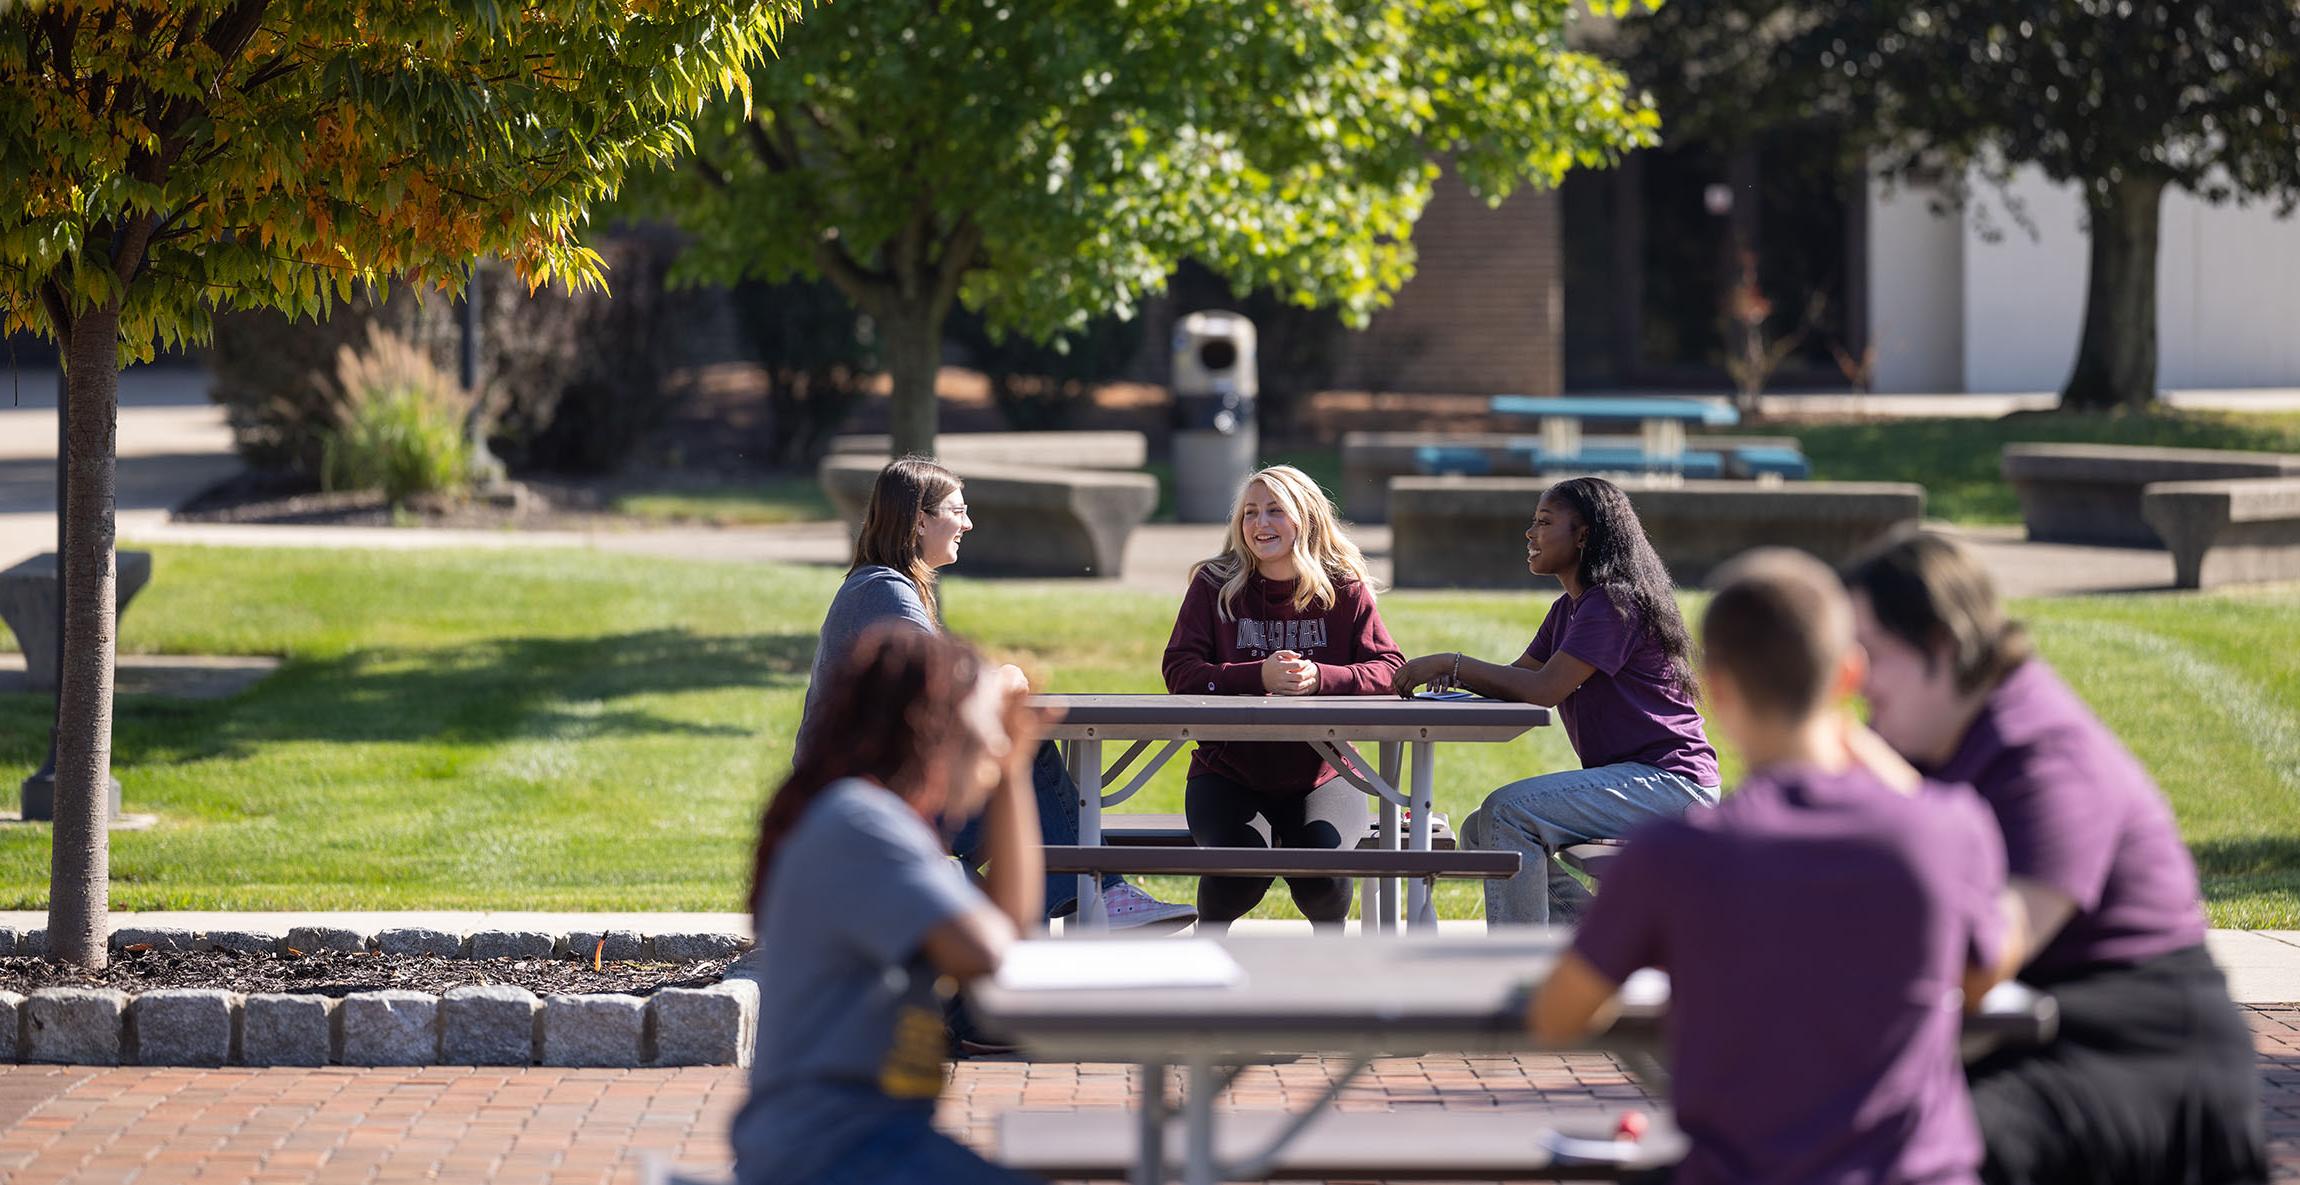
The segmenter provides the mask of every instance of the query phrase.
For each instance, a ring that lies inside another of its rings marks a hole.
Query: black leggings
[[[2059,1004],[2060,1022],[2057,1039],[2043,1048],[1999,1050],[1968,1068],[1972,1097],[1989,1155],[1982,1178],[1993,1185],[2154,1185],[2252,1185],[2268,1179],[2258,1069],[2247,1024],[2229,998],[2224,979],[2201,946],[2126,966],[2094,969],[2045,985]]]
[[[1338,778],[1305,795],[1265,793],[1218,774],[1200,774],[1186,782],[1185,811],[1193,841],[1201,847],[1302,848],[1337,849],[1356,842],[1365,829],[1364,794]],[[1199,931],[1216,934],[1260,903],[1274,877],[1202,877],[1198,888]],[[1338,928],[1346,918],[1355,886],[1353,879],[1333,877],[1287,877],[1287,884],[1297,909],[1316,926]]]

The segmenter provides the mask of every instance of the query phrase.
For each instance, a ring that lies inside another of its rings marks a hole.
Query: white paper
[[[1196,939],[1119,940],[1039,940],[1020,942],[1008,949],[995,976],[998,986],[1011,990],[1114,990],[1148,988],[1232,987],[1245,982],[1245,971],[1216,941]]]

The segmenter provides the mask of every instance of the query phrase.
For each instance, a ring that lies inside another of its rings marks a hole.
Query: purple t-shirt
[[[1692,1146],[1673,1185],[1748,1182],[1973,1182],[1982,1159],[1982,1146],[1958,1057],[1961,976],[1968,965],[1995,959],[2006,936],[1998,899],[2004,880],[2003,849],[1985,806],[1964,787],[1927,786],[1918,796],[1902,796],[1867,772],[1787,768],[1755,773],[1717,808],[1649,824],[1633,832],[1575,938],[1574,951],[1616,983],[1645,966],[1669,973],[1673,1105]]]
[[[2198,876],[2163,795],[2139,762],[2045,663],[2032,659],[2013,670],[1991,694],[1954,754],[1934,776],[1973,785],[1993,810],[2003,834],[2011,874],[2055,888],[2075,901],[2076,913],[2024,970],[2023,978],[2041,980],[2095,963],[2131,963],[2199,945],[2207,932]]]
[[[1698,709],[1678,682],[1669,658],[1632,605],[1618,610],[1609,592],[1592,587],[1577,601],[1562,595],[1554,601],[1525,654],[1533,661],[1544,663],[1560,652],[1590,664],[1596,671],[1557,706],[1564,728],[1585,769],[1632,762],[1671,771],[1707,787],[1720,784],[1716,753],[1706,739]]]

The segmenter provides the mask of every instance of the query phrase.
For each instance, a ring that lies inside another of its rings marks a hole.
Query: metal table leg
[[[1412,776],[1410,836],[1409,850],[1427,852],[1431,849],[1431,816],[1434,809],[1434,743],[1425,741],[1412,742]],[[1436,929],[1436,918],[1430,880],[1416,878],[1408,884],[1409,922],[1410,927]]]
[[[1159,1060],[1141,1064],[1139,1087],[1142,1104],[1140,1116],[1140,1154],[1135,1172],[1131,1179],[1134,1185],[1166,1185],[1167,1179],[1165,1160],[1167,1064]]]
[[[1102,842],[1101,814],[1102,802],[1102,763],[1101,740],[1082,738],[1070,741],[1067,756],[1079,803],[1079,845],[1100,846]],[[1082,929],[1107,929],[1107,917],[1099,876],[1088,872],[1078,877],[1078,903],[1073,918]]]
[[[1220,1087],[1205,1054],[1193,1054],[1187,1064],[1187,1092],[1183,1101],[1183,1116],[1185,1132],[1185,1162],[1183,1178],[1185,1185],[1217,1185],[1220,1179],[1220,1169],[1215,1156],[1213,1097]]]
[[[1398,928],[1398,892],[1396,878],[1379,878],[1378,927],[1370,915],[1362,927],[1370,932],[1392,932]],[[1396,805],[1383,798],[1379,804],[1380,844],[1386,850],[1397,850],[1401,845],[1399,810]],[[1378,760],[1381,778],[1386,785],[1395,787],[1401,767],[1402,743],[1392,741],[1380,743]]]

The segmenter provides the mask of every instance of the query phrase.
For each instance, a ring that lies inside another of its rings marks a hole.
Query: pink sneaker
[[[1198,915],[1194,906],[1161,902],[1130,883],[1122,883],[1103,892],[1109,928],[1115,930],[1155,927],[1177,929],[1196,920]]]

